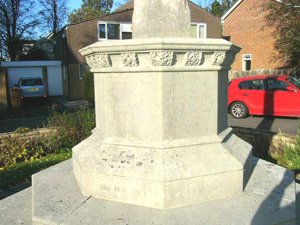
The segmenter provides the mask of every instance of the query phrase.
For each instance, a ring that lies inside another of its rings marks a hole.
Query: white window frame
[[[197,26],[197,38],[200,39],[199,32],[200,34],[200,26],[204,26],[205,30],[205,33],[204,38],[207,38],[207,24],[205,23],[195,23]]]
[[[243,54],[242,57],[242,71],[247,71],[246,68],[246,61],[251,61],[251,67],[252,65],[252,54]],[[251,71],[251,68],[250,69]]]
[[[118,40],[122,40],[123,39],[122,35],[122,31],[121,26],[123,24],[131,24],[129,25],[133,24],[129,22],[124,22],[120,23],[122,22],[108,21],[98,21],[97,23],[98,39],[99,40],[104,41],[109,40],[111,40],[106,37],[108,37],[107,32],[108,31],[107,28],[107,24],[119,24],[120,27],[119,32],[120,32],[119,35],[120,39]],[[100,29],[99,29],[101,24],[104,24],[105,26],[105,38],[100,38]]]

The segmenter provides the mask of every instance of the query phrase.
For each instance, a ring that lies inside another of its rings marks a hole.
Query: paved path
[[[252,116],[242,119],[234,119],[232,116],[228,115],[228,120],[229,126],[233,126],[250,128],[257,129],[267,130],[275,132],[281,132],[289,134],[295,135],[297,134],[298,124],[298,119],[296,118],[273,117],[266,117]]]

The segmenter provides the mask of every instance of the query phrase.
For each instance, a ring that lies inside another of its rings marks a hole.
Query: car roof
[[[283,78],[283,79],[288,77],[288,75],[278,75],[270,74],[267,74],[263,75],[257,75],[240,78],[236,78],[232,80],[241,81],[248,80],[259,79],[274,78]]]

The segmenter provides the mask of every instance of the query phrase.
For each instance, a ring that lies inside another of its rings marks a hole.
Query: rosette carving
[[[123,63],[124,66],[127,67],[135,67],[139,65],[138,58],[136,53],[130,52],[132,53],[122,53],[121,55]]]
[[[91,55],[86,57],[87,64],[93,69],[99,69],[105,67],[111,67],[111,62],[109,57],[108,54],[97,54],[95,55]]]
[[[172,51],[152,51],[154,52],[150,52],[150,54],[152,61],[152,65],[155,66],[172,66],[173,62],[174,54]]]
[[[203,56],[202,53],[202,52],[193,51],[195,52],[187,52],[184,57],[185,65],[188,66],[200,66],[202,61]]]
[[[214,53],[212,60],[212,65],[219,66],[224,62],[225,58],[225,52],[218,52]]]

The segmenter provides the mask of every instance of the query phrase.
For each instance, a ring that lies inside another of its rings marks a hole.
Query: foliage
[[[18,60],[24,61],[35,60],[48,60],[50,59],[46,51],[35,44],[31,47],[29,49],[26,53],[26,55],[23,51],[23,53],[19,55]]]
[[[236,1],[237,0],[224,0],[220,1],[214,0],[211,4],[209,10],[209,12],[218,17],[219,17],[223,16],[226,12],[227,11],[231,8]]]
[[[284,164],[287,168],[295,170],[300,170],[300,122],[299,120],[298,131],[295,147],[289,146],[287,146],[284,150]]]
[[[75,10],[68,16],[69,23],[74,23],[91,19],[110,13],[111,9],[113,5],[113,0],[83,0],[81,7],[81,8]]]
[[[273,34],[276,39],[275,47],[279,53],[278,59],[285,61],[286,67],[300,69],[300,60],[299,56],[300,54],[300,4],[299,0],[282,0],[282,2],[280,3],[276,1],[269,1],[265,4],[263,4],[263,10],[268,12],[268,15],[266,17],[266,26],[275,28]]]
[[[24,40],[29,38],[34,34],[34,30],[39,23],[37,18],[34,16],[32,16],[32,10],[34,7],[35,1],[31,0],[0,0],[0,43],[2,46],[1,52],[2,51],[6,52],[8,57],[12,60],[16,60],[23,50]]]
[[[281,166],[285,167],[292,170],[300,170],[300,122],[299,120],[298,133],[295,145],[288,145],[285,143],[279,143],[279,150],[270,152],[272,157],[277,160],[277,164]]]
[[[39,13],[43,22],[43,28],[45,28],[54,35],[62,28],[65,23],[67,18],[68,10],[66,6],[66,0],[39,0],[39,3],[41,7],[41,9]]]
[[[24,136],[24,137],[17,136],[13,137],[6,138],[1,141],[0,162],[0,167],[13,165],[19,162],[27,161],[31,161],[37,159],[39,159],[49,154],[54,153],[58,146],[56,143],[55,138],[50,136],[46,137],[40,137],[40,136],[28,138]]]
[[[94,102],[94,76],[92,72],[85,72],[83,76],[84,86],[84,95],[86,100],[90,102]]]
[[[66,111],[61,113],[56,111],[55,110],[48,119],[48,126],[53,127],[57,127],[58,131],[58,136],[56,136],[56,142],[59,146],[64,147],[70,148],[76,145],[83,140],[87,138],[91,134],[91,130],[95,127],[95,111],[86,107],[77,110],[74,112],[68,112]]]
[[[6,190],[10,187],[22,182],[31,182],[31,175],[36,173],[42,170],[58,163],[68,159],[71,158],[71,153],[72,152],[69,151],[65,152],[61,152],[63,153],[49,155],[41,159],[31,161],[23,162],[17,164],[12,166],[2,168],[0,171],[0,189]]]
[[[31,131],[31,129],[27,127],[21,127],[17,128],[14,132],[15,133],[22,134],[27,133]]]

